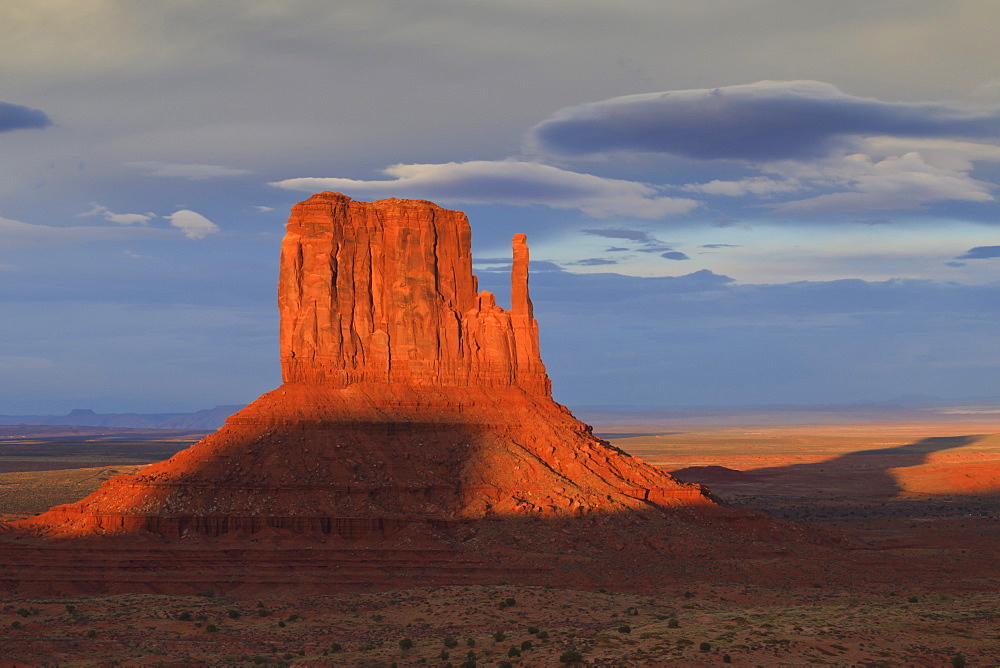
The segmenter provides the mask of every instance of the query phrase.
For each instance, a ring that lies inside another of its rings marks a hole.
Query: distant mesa
[[[170,430],[215,430],[223,425],[226,418],[243,407],[239,405],[225,405],[189,413],[166,413],[156,414],[134,413],[98,413],[91,409],[73,409],[68,414],[59,416],[25,415],[0,415],[0,425],[20,425],[102,427],[121,429]]]

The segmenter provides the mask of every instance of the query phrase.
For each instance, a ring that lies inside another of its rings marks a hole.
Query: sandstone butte
[[[538,329],[528,292],[529,253],[524,234],[514,236],[511,310],[500,308],[491,293],[479,290],[472,269],[470,225],[465,215],[428,202],[392,199],[366,203],[324,191],[293,207],[282,246],[278,294],[283,384],[230,417],[223,428],[175,456],[133,475],[114,478],[85,499],[9,525],[0,547],[0,580],[14,586],[32,579],[11,565],[11,545],[31,546],[33,563],[58,566],[50,545],[78,545],[74,577],[99,590],[130,590],[166,568],[182,579],[185,544],[218,552],[197,558],[199,573],[257,560],[260,571],[207,578],[218,586],[281,575],[282,565],[257,554],[265,547],[306,540],[317,568],[338,569],[345,583],[377,579],[445,583],[504,577],[526,581],[563,559],[591,560],[596,578],[605,567],[598,555],[637,547],[660,552],[680,537],[706,536],[715,543],[736,524],[750,532],[781,533],[770,521],[747,512],[722,509],[701,485],[684,483],[601,440],[551,397],[550,383],[539,354]],[[132,538],[130,582],[111,585],[107,567],[83,554],[112,555]],[[632,554],[636,564],[651,557]]]

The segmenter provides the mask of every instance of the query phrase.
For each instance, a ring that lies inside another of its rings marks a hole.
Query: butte
[[[601,440],[551,397],[550,382],[539,354],[538,329],[528,292],[529,251],[522,233],[513,238],[511,310],[500,308],[491,293],[479,290],[472,269],[470,225],[465,215],[425,201],[390,199],[367,203],[324,191],[293,207],[282,246],[278,294],[283,384],[229,418],[222,429],[167,460],[109,481],[85,499],[9,525],[0,545],[0,582],[21,591],[175,591],[213,586],[236,593],[271,584],[298,585],[317,591],[356,587],[508,581],[527,583],[620,583],[692,546],[749,544],[781,531],[762,516],[721,508],[703,486],[684,483]],[[18,570],[19,559],[30,559],[35,571]],[[72,551],[71,566],[59,560]]]

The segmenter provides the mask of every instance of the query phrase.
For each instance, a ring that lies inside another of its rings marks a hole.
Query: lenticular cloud
[[[730,159],[756,161],[815,158],[826,154],[852,137],[880,135],[915,137],[992,138],[1000,137],[1000,112],[969,113],[954,105],[936,104],[891,103],[846,94],[831,84],[815,81],[763,81],[752,84],[629,95],[563,109],[533,128],[529,137],[540,151],[568,156],[623,152],[664,153],[699,159]]]

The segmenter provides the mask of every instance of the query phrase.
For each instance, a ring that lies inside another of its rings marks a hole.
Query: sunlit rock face
[[[294,206],[282,247],[279,293],[283,379],[286,383],[319,383],[329,387],[343,387],[359,382],[426,387],[518,387],[536,396],[547,397],[551,388],[539,355],[537,326],[528,294],[528,250],[524,235],[514,237],[513,303],[509,312],[497,306],[491,292],[479,292],[472,270],[471,233],[466,215],[427,202],[392,199],[371,203],[355,202],[340,194],[322,193]]]
[[[424,526],[438,530],[484,519],[646,516],[673,508],[715,505],[703,486],[682,483],[609,445],[553,400],[538,348],[538,330],[528,292],[528,248],[523,234],[513,237],[512,310],[498,308],[491,293],[478,291],[471,261],[470,227],[465,215],[428,202],[391,199],[366,204],[335,193],[320,193],[293,207],[282,249],[278,299],[281,316],[280,349],[284,383],[230,418],[221,430],[173,457],[133,475],[112,479],[92,495],[16,525],[52,535],[151,533],[162,537],[308,535],[352,540],[411,532],[417,541]]]

